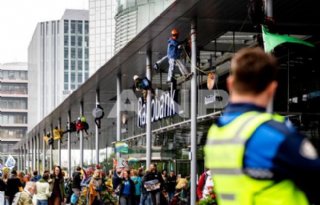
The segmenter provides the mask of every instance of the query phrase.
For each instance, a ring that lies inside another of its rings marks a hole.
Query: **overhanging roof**
[[[133,74],[144,75],[145,71],[146,53],[148,51],[152,52],[153,62],[166,53],[166,41],[172,28],[179,28],[182,37],[188,35],[190,28],[190,23],[192,19],[196,19],[197,25],[197,44],[199,49],[203,48],[216,38],[228,31],[256,32],[256,30],[251,25],[247,16],[247,6],[248,0],[176,0],[173,4],[143,30],[112,58],[104,65],[79,88],[75,91],[51,113],[46,117],[28,133],[29,137],[43,132],[45,128],[48,130],[52,123],[54,127],[57,124],[60,117],[64,126],[67,119],[67,113],[70,109],[73,120],[79,115],[79,110],[80,102],[84,101],[84,114],[91,117],[91,112],[95,105],[95,93],[98,88],[100,91],[100,100],[103,106],[111,108],[114,102],[109,100],[115,97],[116,93],[116,76],[121,73],[122,79],[122,89],[128,89],[131,85]],[[278,31],[281,32],[299,34],[308,34],[320,31],[320,15],[314,2],[310,0],[301,1],[297,0],[278,0],[274,2],[274,17],[276,21]]]

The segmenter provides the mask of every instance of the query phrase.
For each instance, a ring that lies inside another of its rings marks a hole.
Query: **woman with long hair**
[[[49,185],[48,181],[50,173],[46,169],[46,172],[45,170],[42,177],[37,183],[36,181],[36,186],[37,194],[36,192],[37,205],[48,205],[48,198],[49,198],[51,194],[49,190]]]
[[[62,202],[64,202],[66,197],[64,185],[64,180],[62,171],[60,166],[55,166],[53,175],[52,176],[52,180],[50,186],[50,191],[52,192],[51,196],[49,200],[49,205],[61,205]]]
[[[120,199],[120,205],[135,205],[135,185],[133,181],[131,180],[130,175],[130,171],[126,170],[123,170],[122,173],[123,178],[122,179],[120,185],[120,191],[119,195]]]

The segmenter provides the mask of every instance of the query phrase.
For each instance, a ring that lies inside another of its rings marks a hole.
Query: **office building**
[[[5,64],[0,64],[0,153],[3,158],[8,152],[9,154],[12,150],[12,146],[18,141],[26,137],[27,127],[28,87],[28,70],[27,63],[9,63]]]
[[[143,29],[158,16],[169,6],[175,1],[173,0],[118,0],[118,4],[116,16],[115,15],[116,24],[115,33],[116,31],[115,40],[115,52],[117,52],[123,47],[132,39]]]
[[[88,10],[66,10],[61,19],[57,20],[42,22],[38,23],[35,30],[28,49],[29,82],[29,88],[30,92],[29,99],[29,116],[33,116],[29,120],[29,130],[43,118],[47,115],[63,101],[70,93],[81,85],[89,77],[89,33]]]
[[[114,54],[114,47],[115,25],[115,17],[117,5],[117,0],[89,0],[89,19],[90,23],[89,28],[89,52],[90,54],[89,59],[90,75],[91,75],[111,58]]]

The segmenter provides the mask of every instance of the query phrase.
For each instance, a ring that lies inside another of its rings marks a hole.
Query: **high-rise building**
[[[12,151],[12,146],[18,141],[26,136],[27,127],[28,89],[28,70],[27,63],[9,63],[5,64],[0,64],[0,154],[2,156]]]
[[[89,54],[90,54],[89,58],[90,76],[105,63],[114,55],[114,47],[115,25],[115,17],[117,5],[117,0],[89,0],[89,19],[90,23],[89,28],[89,37],[90,35],[89,42],[90,40],[89,47]]]
[[[29,120],[28,128],[30,129],[37,123],[47,115],[65,99],[69,94],[83,83],[89,77],[89,23],[88,21],[89,15],[87,10],[66,10],[64,14],[60,20],[47,21],[38,23],[29,46],[28,51],[29,83],[29,116],[33,116]]]
[[[118,2],[117,12],[115,18],[116,22],[116,26],[115,31],[116,32],[115,39],[115,52],[119,51],[125,45],[133,38],[144,28],[152,21],[158,16],[169,6],[175,1],[173,0],[117,0]]]

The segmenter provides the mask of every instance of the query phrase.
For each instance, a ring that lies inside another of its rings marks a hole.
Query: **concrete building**
[[[89,19],[90,23],[89,28],[89,54],[90,54],[89,58],[90,76],[98,69],[114,55],[114,47],[115,25],[115,17],[117,5],[117,0],[89,0]]]
[[[80,86],[89,76],[89,33],[88,10],[66,10],[61,19],[38,23],[28,48],[29,84],[30,95],[29,96],[29,116],[33,116],[29,120],[28,128],[30,129],[44,117],[50,113],[55,108],[74,90]]]
[[[175,1],[173,0],[118,0],[118,5],[117,12],[115,17],[116,25],[115,32],[116,30],[115,43],[115,52],[117,52],[123,47],[132,39],[143,29],[152,21],[158,16],[169,6]]]
[[[8,153],[12,152],[12,147],[15,143],[21,139],[26,137],[27,127],[27,113],[28,101],[27,103],[28,95],[28,70],[27,63],[8,63],[6,64],[0,64],[0,153],[2,157]]]

